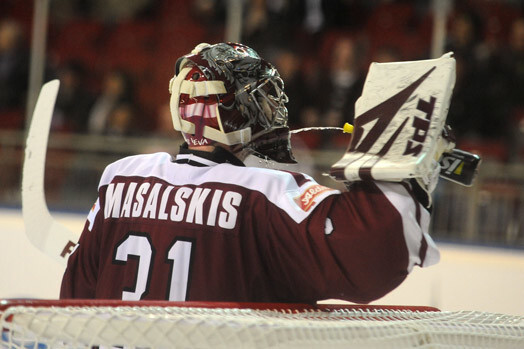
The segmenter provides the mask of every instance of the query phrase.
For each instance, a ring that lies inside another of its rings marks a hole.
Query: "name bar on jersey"
[[[238,192],[207,188],[194,188],[183,186],[176,186],[159,183],[144,182],[140,184],[136,182],[114,182],[109,184],[106,191],[104,210],[104,218],[135,218],[154,219],[178,222],[184,222],[210,226],[218,226],[225,229],[234,229],[236,225],[238,216],[238,208],[242,200],[242,195]]]

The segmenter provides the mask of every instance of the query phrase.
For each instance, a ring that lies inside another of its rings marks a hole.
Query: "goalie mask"
[[[234,153],[245,149],[262,158],[266,157],[280,163],[296,163],[291,153],[289,128],[287,126],[287,110],[284,104],[289,100],[283,90],[283,82],[277,71],[271,64],[264,60],[252,49],[244,45],[235,43],[221,43],[213,45],[200,44],[191,53],[177,60],[175,77],[170,81],[170,91],[171,95],[170,106],[174,128],[181,131],[188,145],[212,145],[217,142],[230,146]]]

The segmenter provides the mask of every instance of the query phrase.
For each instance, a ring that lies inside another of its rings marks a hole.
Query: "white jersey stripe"
[[[376,182],[379,188],[393,205],[401,215],[404,228],[404,235],[409,254],[409,263],[407,269],[410,273],[415,265],[419,265],[425,267],[438,263],[440,259],[440,254],[436,246],[429,234],[430,213],[421,207],[420,212],[420,225],[415,215],[416,209],[415,205],[421,205],[413,200],[406,200],[406,197],[411,197],[407,190],[403,186],[399,186],[397,183],[383,182]],[[422,262],[419,253],[424,238],[427,243],[427,251],[424,259]],[[422,229],[423,234],[419,233]]]
[[[297,183],[292,174],[284,171],[277,171],[269,169],[250,167],[243,168],[242,171],[238,171],[238,166],[226,163],[216,163],[194,155],[178,155],[176,159],[187,158],[197,162],[211,165],[207,167],[191,167],[191,171],[184,170],[183,166],[191,166],[188,164],[178,164],[173,162],[171,156],[167,153],[150,154],[133,156],[122,159],[108,166],[101,177],[100,186],[108,185],[116,175],[123,176],[157,177],[175,186],[192,185],[200,186],[204,183],[220,183],[240,186],[250,190],[262,193],[268,200],[288,214],[292,219],[298,223],[302,222],[317,205],[328,196],[340,193],[339,190],[324,187],[320,191],[315,186],[320,187],[312,177],[304,174],[306,180],[300,187]],[[299,200],[313,188],[317,190],[307,198],[311,198],[305,210]]]

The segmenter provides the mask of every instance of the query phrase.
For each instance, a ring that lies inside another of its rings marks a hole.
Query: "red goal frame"
[[[263,310],[290,311],[300,312],[303,311],[324,311],[328,312],[336,310],[388,310],[429,312],[440,311],[438,308],[429,306],[387,305],[352,304],[344,303],[337,304],[329,303],[308,304],[306,303],[275,303],[253,302],[217,302],[195,301],[178,302],[153,300],[133,301],[90,299],[65,299],[61,300],[43,299],[34,299],[17,298],[0,300],[0,312],[14,306],[35,307],[119,307],[173,307],[206,308],[243,309]]]

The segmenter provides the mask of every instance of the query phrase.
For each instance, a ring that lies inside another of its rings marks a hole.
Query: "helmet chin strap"
[[[169,90],[171,94],[170,103],[170,107],[174,129],[181,132],[189,134],[194,134],[196,129],[195,124],[183,119],[180,115],[179,108],[180,94],[184,93],[188,94],[192,97],[201,96],[206,96],[212,94],[226,93],[223,81],[212,81],[192,82],[185,79],[192,67],[187,66],[187,61],[181,61],[180,68],[179,74],[172,78],[169,85]],[[229,146],[237,144],[248,144],[251,140],[251,128],[248,127],[243,129],[234,131],[227,133],[208,126],[204,126],[203,133],[204,137]],[[219,112],[217,117],[220,118]]]

